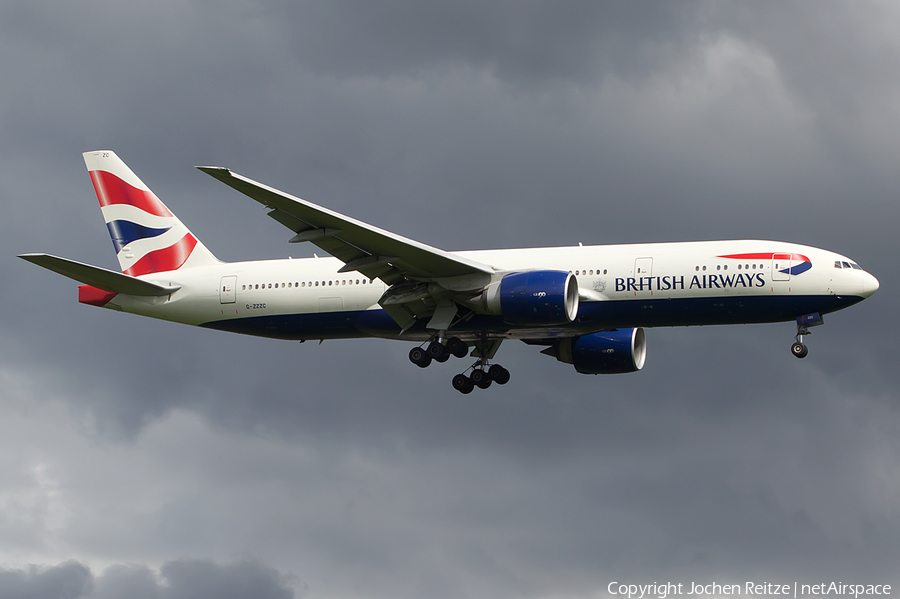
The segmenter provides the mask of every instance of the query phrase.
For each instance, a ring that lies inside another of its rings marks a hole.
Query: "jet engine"
[[[501,314],[505,323],[513,325],[549,326],[567,324],[573,321],[577,315],[579,300],[579,293],[576,279],[572,273],[563,271],[529,271],[508,274],[504,275],[500,281],[489,286],[481,296],[485,311],[492,314]]]
[[[589,335],[563,339],[541,352],[555,357],[562,362],[574,365],[577,372],[584,374],[609,374],[635,372],[643,367],[646,356],[646,345],[645,334],[642,328],[631,328],[603,331]]]

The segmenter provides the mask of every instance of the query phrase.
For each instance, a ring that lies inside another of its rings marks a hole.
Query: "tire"
[[[499,384],[503,385],[509,382],[510,378],[510,374],[508,370],[498,364],[495,364],[490,367],[489,372],[492,379]]]
[[[490,386],[493,381],[489,373],[481,369],[476,369],[475,371],[474,369],[470,378],[473,384],[478,387],[482,389],[486,389]]]
[[[428,356],[432,359],[440,361],[440,360],[447,352],[446,348],[442,344],[437,341],[433,341],[428,345],[427,352]]]
[[[412,363],[422,368],[429,366],[431,362],[431,358],[423,348],[417,346],[412,348],[409,353],[409,358]]]
[[[447,340],[446,346],[448,351],[457,358],[464,358],[468,353],[468,345],[457,337],[452,337]]]
[[[452,385],[455,389],[464,394],[468,394],[473,390],[474,386],[471,380],[466,375],[462,374],[458,374],[453,377],[452,381]]]
[[[806,357],[808,353],[808,348],[803,343],[799,342],[795,342],[791,347],[791,351],[794,356],[801,359]]]

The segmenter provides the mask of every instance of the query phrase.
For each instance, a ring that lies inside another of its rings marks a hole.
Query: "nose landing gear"
[[[808,352],[808,348],[801,340],[803,334],[798,333],[796,342],[792,344],[791,349],[793,355],[798,358],[803,358],[807,356]],[[808,330],[805,332],[808,334]]]
[[[809,327],[825,324],[822,317],[818,312],[797,317],[797,331],[795,341],[791,347],[791,351],[794,356],[798,358],[805,358],[808,354],[808,348],[803,342],[803,337],[811,334]]]

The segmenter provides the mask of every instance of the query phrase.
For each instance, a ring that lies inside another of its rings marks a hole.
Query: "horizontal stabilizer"
[[[164,286],[139,279],[117,272],[63,258],[41,253],[18,255],[23,259],[87,285],[110,292],[139,296],[161,296],[168,295],[179,289],[181,286]]]

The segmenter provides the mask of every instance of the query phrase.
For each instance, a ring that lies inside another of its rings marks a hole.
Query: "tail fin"
[[[126,274],[134,276],[219,263],[214,256],[125,164],[113,151],[92,151],[82,154],[97,195],[103,215],[115,248],[121,269]]]

